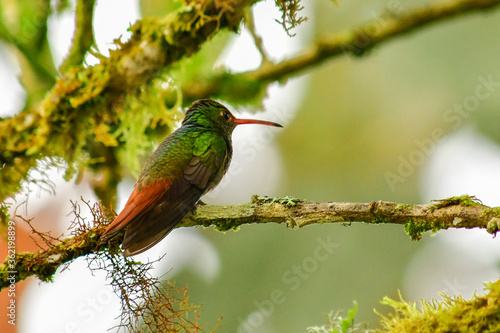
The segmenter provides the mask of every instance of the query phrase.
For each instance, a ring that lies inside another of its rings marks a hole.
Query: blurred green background
[[[397,173],[400,156],[407,158],[417,147],[414,141],[430,139],[434,129],[441,128],[451,132],[451,124],[442,117],[446,111],[473,93],[478,83],[478,76],[493,75],[500,82],[500,64],[497,56],[500,52],[500,12],[484,15],[472,15],[436,25],[404,36],[373,50],[369,55],[358,59],[343,57],[324,64],[310,72],[303,100],[294,119],[276,138],[283,160],[285,178],[276,192],[258,194],[289,195],[313,201],[342,201],[365,202],[376,200],[389,200],[407,203],[426,203],[421,195],[419,179],[421,166],[392,191],[385,177],[387,171]],[[245,319],[254,324],[255,332],[303,332],[309,326],[319,325],[325,322],[324,314],[337,309],[351,309],[353,300],[359,303],[357,323],[368,323],[373,328],[379,319],[373,309],[385,315],[389,308],[378,303],[385,296],[398,299],[398,289],[405,293],[402,281],[406,266],[415,251],[429,240],[428,234],[419,242],[412,242],[400,226],[354,224],[348,227],[337,225],[319,225],[291,231],[277,225],[246,226],[237,232],[220,233],[210,230],[202,231],[218,249],[221,257],[221,273],[215,281],[207,283],[190,274],[176,275],[177,282],[189,284],[190,294],[194,301],[203,302],[202,319],[213,323],[222,315],[222,332],[251,332]],[[314,26],[314,33],[309,43],[331,32],[342,31],[370,19],[386,5],[386,1],[340,1],[338,7],[327,1],[313,1],[314,14],[304,25]],[[291,284],[283,282],[283,274],[313,255],[314,250],[318,245],[318,237],[329,237],[340,246],[306,278],[301,279],[298,290],[290,290]],[[498,141],[500,118],[497,108],[500,97],[498,92],[479,106],[463,124],[475,126],[478,131]],[[282,304],[276,304],[262,325],[257,325],[268,307],[247,318],[268,300],[275,289],[282,290],[285,299]],[[400,2],[405,10],[421,2]]]

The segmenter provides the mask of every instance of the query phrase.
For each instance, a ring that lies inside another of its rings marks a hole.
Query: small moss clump
[[[406,233],[410,236],[412,240],[419,240],[422,238],[422,234],[425,232],[430,231],[434,231],[439,230],[436,227],[431,224],[427,222],[423,223],[416,223],[412,220],[410,219],[408,223],[406,223],[404,228]]]
[[[212,226],[217,230],[221,232],[226,232],[230,230],[234,230],[235,231],[239,230],[240,224],[235,224],[233,220],[229,219],[222,219],[222,218],[216,221],[217,222],[212,221],[205,225],[204,226],[208,227]]]
[[[437,200],[433,200],[434,204],[429,207],[431,208],[429,208],[431,212],[438,209],[451,206],[460,205],[465,207],[476,206],[483,206],[482,202],[474,196],[464,195],[460,196],[454,196],[449,198]]]
[[[283,205],[287,207],[293,207],[297,206],[298,203],[303,202],[303,200],[289,196],[279,197],[273,197],[273,198],[265,196],[260,196],[254,195],[252,198],[252,203],[256,204],[269,205],[275,204],[275,203]]]
[[[381,215],[376,215],[375,213],[373,220],[372,218],[371,223],[376,224],[391,223],[392,221],[392,219],[388,217]]]
[[[409,204],[405,204],[399,203],[398,205],[397,203],[396,210],[399,211],[404,211],[411,210],[413,207],[413,205]]]

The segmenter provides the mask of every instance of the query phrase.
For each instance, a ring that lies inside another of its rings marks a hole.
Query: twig
[[[113,147],[84,147],[84,142],[93,142],[92,133],[98,132],[95,127],[101,131],[119,125],[116,114],[127,111],[119,104],[128,93],[135,91],[157,75],[158,71],[169,66],[183,57],[197,51],[204,42],[220,28],[237,29],[243,16],[243,10],[257,1],[255,0],[240,0],[222,14],[211,1],[202,15],[220,17],[220,21],[199,21],[200,15],[196,8],[189,5],[167,19],[146,19],[139,21],[130,28],[132,35],[130,40],[111,53],[110,57],[101,59],[101,64],[81,69],[77,72],[68,71],[65,77],[60,78],[39,108],[24,111],[15,117],[0,121],[0,194],[0,202],[19,190],[21,181],[25,179],[30,169],[41,159],[48,156],[63,157],[70,167],[67,177],[71,177],[81,152],[88,148],[93,152],[101,150],[111,150],[110,156],[114,156]],[[268,84],[276,80],[280,81],[342,54],[362,55],[375,46],[411,31],[452,17],[480,10],[490,9],[500,4],[500,0],[462,0],[441,2],[416,10],[411,10],[380,20],[374,20],[380,24],[375,26],[370,22],[332,38],[324,39],[298,56],[273,65],[268,64],[254,71],[234,75],[226,72],[204,80],[200,77],[197,82],[183,82],[184,104],[189,103],[194,99],[210,97],[214,98],[221,97],[233,103],[249,102],[259,96]]]
[[[244,19],[246,26],[252,37],[254,41],[254,43],[262,57],[262,59],[261,66],[265,65],[269,63],[270,63],[269,58],[263,44],[263,41],[261,37],[257,32],[256,29],[253,15],[252,8],[247,8],[245,12],[245,16]]]
[[[208,38],[220,29],[236,30],[243,17],[243,9],[252,4],[257,0],[242,0],[234,3],[230,9],[219,9],[213,1],[207,1],[202,14],[196,6],[186,6],[164,19],[149,18],[138,21],[129,29],[132,33],[132,38],[110,53],[110,58],[102,58],[100,64],[66,72],[56,83],[52,90],[38,108],[25,110],[14,117],[0,120],[0,202],[19,190],[21,181],[25,179],[30,169],[35,166],[37,161],[47,156],[62,157],[70,167],[68,170],[75,172],[73,167],[84,150],[96,151],[104,148],[95,146],[85,147],[87,141],[96,142],[95,138],[86,138],[99,131],[94,127],[108,128],[119,125],[118,115],[128,106],[120,104],[128,94],[132,95],[158,75],[160,70],[197,51]],[[220,20],[200,20],[201,15]],[[116,143],[103,147],[112,149]]]
[[[324,39],[298,56],[281,62],[274,67],[263,68],[244,74],[255,80],[274,81],[301,71],[311,66],[316,66],[328,59],[335,57],[349,54],[357,56],[361,56],[374,47],[400,36],[448,19],[482,10],[492,9],[500,4],[500,0],[462,0],[460,1],[442,1],[417,9],[410,9],[396,16],[382,17],[366,23],[358,28]]]
[[[255,70],[247,72],[234,74],[223,72],[207,78],[202,81],[183,83],[183,95],[188,103],[195,99],[211,97],[223,95],[225,100],[233,102],[250,100],[260,93],[271,82],[285,80],[290,77],[298,75],[311,67],[317,66],[328,60],[345,55],[364,56],[370,50],[389,41],[419,29],[463,15],[493,9],[500,4],[500,0],[461,0],[457,1],[441,1],[419,8],[408,9],[399,13],[385,12],[375,19],[356,27],[330,37],[323,38],[315,44],[294,57],[275,64],[270,63]],[[244,91],[244,95],[239,93]],[[243,88],[252,87],[253,89]]]
[[[465,196],[449,198],[429,205],[414,205],[380,201],[365,203],[339,203],[331,202],[319,203],[309,202],[289,197],[272,198],[254,196],[251,202],[237,205],[221,206],[206,205],[197,207],[193,213],[182,221],[179,227],[194,226],[212,226],[221,231],[236,229],[242,224],[281,223],[290,228],[301,227],[313,224],[363,222],[373,224],[399,224],[405,226],[405,230],[413,240],[420,239],[423,232],[452,228],[482,228],[493,234],[499,230],[500,222],[500,207],[490,208],[481,204],[473,197]],[[15,266],[10,268],[8,260],[0,266],[0,290],[9,286],[9,271],[15,271],[15,283],[30,276],[36,276],[43,281],[50,281],[57,268],[61,265],[81,256],[106,250],[116,254],[120,243],[116,239],[107,244],[100,244],[99,238],[107,226],[102,223],[106,218],[103,212],[93,217],[98,220],[97,226],[73,237],[54,244],[46,250],[41,250],[35,253],[18,253]]]
[[[94,43],[93,24],[93,13],[95,4],[95,0],[78,0],[76,5],[75,20],[75,30],[70,51],[69,53],[59,68],[60,72],[64,73],[70,68],[82,64],[87,52]]]
[[[184,219],[181,226],[214,226],[218,230],[224,231],[237,228],[244,224],[283,223],[290,228],[296,227],[300,228],[311,224],[363,222],[373,224],[379,224],[384,223],[405,225],[405,229],[412,239],[416,240],[420,239],[423,232],[452,228],[484,228],[493,234],[498,230],[497,225],[500,220],[500,209],[487,207],[478,202],[474,197],[464,196],[446,199],[430,205],[416,205],[404,204],[382,201],[375,201],[368,203],[345,203],[327,202],[323,203],[307,202],[289,197],[275,198],[253,196],[252,202],[238,205],[226,206],[208,206],[198,207],[193,215]]]

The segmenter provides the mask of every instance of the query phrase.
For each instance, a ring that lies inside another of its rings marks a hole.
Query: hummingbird
[[[214,100],[204,99],[191,104],[180,127],[165,139],[148,159],[123,210],[116,217],[101,237],[101,244],[106,242],[124,230],[124,236],[121,247],[125,256],[132,256],[146,251],[162,240],[196,205],[202,195],[208,192],[218,184],[228,169],[232,155],[232,133],[237,125],[248,124],[258,124],[279,127],[284,127],[277,123],[260,120],[235,118],[227,108]]]

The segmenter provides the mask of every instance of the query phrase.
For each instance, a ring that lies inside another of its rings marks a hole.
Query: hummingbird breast
[[[202,181],[203,187],[203,195],[210,191],[219,184],[229,167],[232,157],[232,145],[231,138],[218,134],[220,133],[207,132],[205,135],[210,138],[207,140],[210,144],[206,144],[207,148],[205,152],[201,153],[199,157],[206,169],[205,177],[207,178],[207,182]]]

